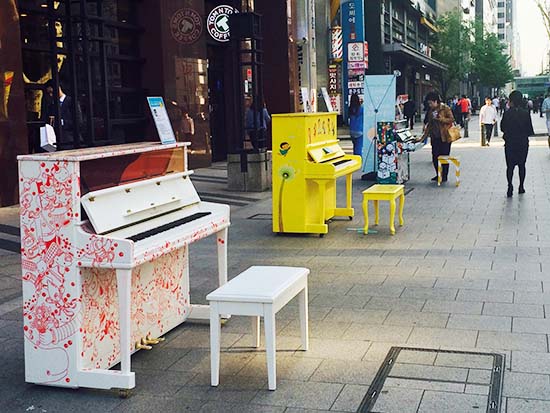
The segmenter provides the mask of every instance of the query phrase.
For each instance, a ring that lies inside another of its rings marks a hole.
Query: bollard
[[[469,127],[468,129],[469,121],[470,117],[466,117],[464,120],[464,138],[468,138],[469,136]]]
[[[481,146],[486,146],[485,125],[483,124],[481,124]]]
[[[496,121],[494,125],[494,131],[493,135],[494,137],[498,137],[499,136],[498,129],[498,121]]]

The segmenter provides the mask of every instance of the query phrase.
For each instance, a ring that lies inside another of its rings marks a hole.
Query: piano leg
[[[132,270],[127,270],[117,269],[116,272],[118,293],[119,309],[120,335],[120,350],[121,370],[122,374],[130,374],[131,358],[131,290]]]
[[[340,207],[336,207],[334,211],[334,216],[343,217],[347,217],[351,220],[354,216],[354,209],[352,206],[352,173],[346,175],[346,207],[344,208]]]
[[[351,173],[347,175],[346,176],[346,208],[348,209],[352,209],[352,175]],[[354,216],[353,215],[349,217],[351,218],[350,219]]]
[[[218,263],[219,283],[219,287],[227,283],[227,242],[228,228],[225,228],[216,234],[217,242]]]

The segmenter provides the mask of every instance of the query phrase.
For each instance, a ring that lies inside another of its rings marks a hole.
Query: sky
[[[534,0],[516,0],[518,4],[517,13],[518,11],[518,29],[520,36],[522,71],[524,76],[532,76],[541,73],[541,65],[542,59],[546,56],[545,62],[548,62],[547,52],[549,47],[549,43],[542,18]]]

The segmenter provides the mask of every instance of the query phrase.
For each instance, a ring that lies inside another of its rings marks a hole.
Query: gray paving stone
[[[550,304],[550,292],[546,292],[542,293],[538,292],[524,292],[520,291],[515,293],[514,299],[514,303],[527,304]]]
[[[550,379],[548,375],[531,374],[527,373],[511,372],[506,372],[504,376],[503,395],[507,397],[518,397],[550,400]]]
[[[418,312],[412,312],[392,311],[384,322],[385,325],[408,326],[440,327],[443,328],[446,326],[448,319],[448,314]]]
[[[401,363],[407,363],[425,365],[433,365],[435,361],[437,354],[436,352],[426,351],[418,351],[406,349],[402,349],[397,358],[396,362]]]
[[[492,370],[493,366],[493,356],[478,355],[472,354],[448,353],[438,353],[434,365],[438,366],[442,366],[466,368],[485,369]]]
[[[513,324],[513,332],[522,333],[529,333],[550,334],[550,319],[525,318],[519,317],[514,317]]]
[[[424,312],[444,313],[461,314],[481,314],[483,306],[483,303],[467,302],[461,301],[439,300],[427,300],[425,305],[422,310]]]
[[[392,368],[389,376],[397,378],[406,378],[417,379],[453,381],[460,382],[466,382],[468,373],[468,369],[451,367],[433,366],[414,364],[407,364],[396,362]]]
[[[344,339],[359,340],[365,340],[381,342],[405,342],[413,329],[411,327],[380,325],[373,325],[353,323],[343,336]]]
[[[476,315],[451,314],[447,327],[453,329],[476,330],[501,331],[511,331],[512,327],[512,317],[507,317]]]
[[[458,293],[456,300],[458,301],[489,302],[505,302],[512,303],[515,294],[511,291],[489,291],[473,290],[461,289]]]
[[[506,303],[484,303],[483,308],[483,314],[485,315],[504,316],[521,317],[544,318],[544,310],[543,305],[520,304],[512,303],[514,304]]]
[[[421,299],[450,300],[455,299],[458,289],[430,288],[423,288],[407,287],[401,296],[402,298]]]
[[[535,281],[523,280],[519,281],[505,280],[498,280],[493,279],[489,281],[488,290],[498,290],[520,292],[518,291],[535,292],[542,292],[542,283],[539,281]]]
[[[437,279],[433,277],[419,277],[415,276],[411,277],[397,277],[393,276],[387,278],[384,283],[384,285],[389,286],[395,286],[412,287],[429,288],[433,288],[435,284]]]
[[[314,373],[309,380],[323,382],[353,384],[370,385],[376,374],[380,366],[380,362],[364,361],[334,360],[324,360]]]
[[[541,334],[510,333],[506,332],[480,331],[477,343],[477,348],[491,348],[505,350],[514,350],[535,351],[542,352],[547,351],[547,343],[546,336]]]
[[[366,353],[363,358],[364,361],[375,361],[381,363],[386,357],[391,348],[391,347],[395,346],[404,347],[406,343],[402,342],[373,342]],[[426,364],[432,364],[431,362]]]
[[[507,413],[548,413],[550,410],[550,401],[534,400],[529,400],[518,398],[507,398]]]
[[[376,402],[372,411],[385,412],[416,413],[424,391],[423,390],[398,388],[385,387],[380,394]]]
[[[229,403],[226,401],[208,401],[203,404],[198,412],[201,413],[284,413],[291,412],[284,407],[278,406],[264,406],[255,404]],[[321,412],[317,410],[316,413]]]
[[[276,362],[277,378],[280,379],[307,381],[313,374],[320,365],[323,359],[309,358],[298,358],[283,354],[277,354]],[[263,352],[255,356],[238,372],[238,375],[267,379],[267,361],[265,353]]]
[[[344,339],[309,339],[309,351],[297,351],[292,355],[295,357],[303,357],[320,358],[336,360],[361,360],[369,348],[371,343],[367,341],[348,339],[345,336]],[[362,328],[365,326],[361,325],[359,326]]]
[[[512,370],[518,372],[531,373],[548,374],[550,371],[550,355],[549,353],[517,351],[512,351]]]
[[[363,308],[370,298],[369,296],[355,296],[339,294],[318,294],[314,299],[309,302],[309,307],[319,307],[342,308]]]
[[[333,411],[357,412],[358,409],[364,397],[368,390],[368,386],[357,385],[351,384],[346,384],[344,388],[336,400],[331,409]],[[285,413],[289,413],[288,409]]]
[[[490,387],[488,386],[477,385],[467,384],[465,389],[465,393],[468,394],[474,394],[487,396],[489,395]]]
[[[309,323],[309,338],[332,339],[340,338],[343,334],[351,325],[351,323],[347,322],[318,321],[313,323]],[[299,320],[292,320],[282,329],[278,330],[278,334],[285,336],[301,337],[301,329]]]
[[[422,401],[418,410],[419,413],[445,412],[446,411],[456,413],[478,413],[486,409],[487,403],[487,397],[478,395],[466,394],[450,393],[430,391],[426,391],[422,397]]]
[[[491,376],[492,372],[489,370],[474,369],[470,369],[468,373],[467,383],[473,384],[484,385],[489,385],[491,381]]]
[[[323,409],[328,410],[333,404],[340,393],[344,386],[340,384],[313,382],[306,382],[283,380],[277,382],[277,391],[262,390],[256,395],[252,402],[257,404],[264,405],[282,406],[315,409]]]
[[[442,382],[425,380],[404,379],[398,378],[388,377],[385,382],[384,386],[401,388],[405,388],[425,390],[430,390],[450,392],[464,393],[466,385],[461,383]]]
[[[355,309],[346,309],[332,308],[323,321],[337,323],[379,324],[382,324],[389,314],[388,310]]]
[[[488,280],[484,279],[456,279],[442,278],[438,278],[434,288],[450,288],[482,290],[487,290]]]
[[[425,304],[425,300],[422,299],[420,300],[401,298],[377,297],[372,297],[364,307],[366,309],[390,310],[401,311],[420,311]]]
[[[383,297],[400,297],[402,293],[405,288],[404,287],[392,285],[388,286],[382,285],[383,286],[367,285],[355,285],[347,294],[351,296],[354,295],[364,296]]]
[[[473,348],[475,345],[476,339],[478,331],[458,330],[423,327],[415,327],[407,342],[408,345],[426,348],[448,348],[458,350],[466,348]]]

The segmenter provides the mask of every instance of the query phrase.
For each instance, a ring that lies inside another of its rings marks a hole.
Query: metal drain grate
[[[261,214],[256,214],[249,217],[246,219],[253,220],[272,220],[272,214],[265,214],[259,213]]]
[[[501,354],[400,347],[392,347],[378,371],[359,408],[358,413],[376,412],[377,413],[399,411],[404,405],[411,409],[411,404],[416,403],[416,411],[448,411],[448,405],[454,406],[463,405],[464,410],[492,413],[500,413],[502,387],[505,364],[505,356]]]

